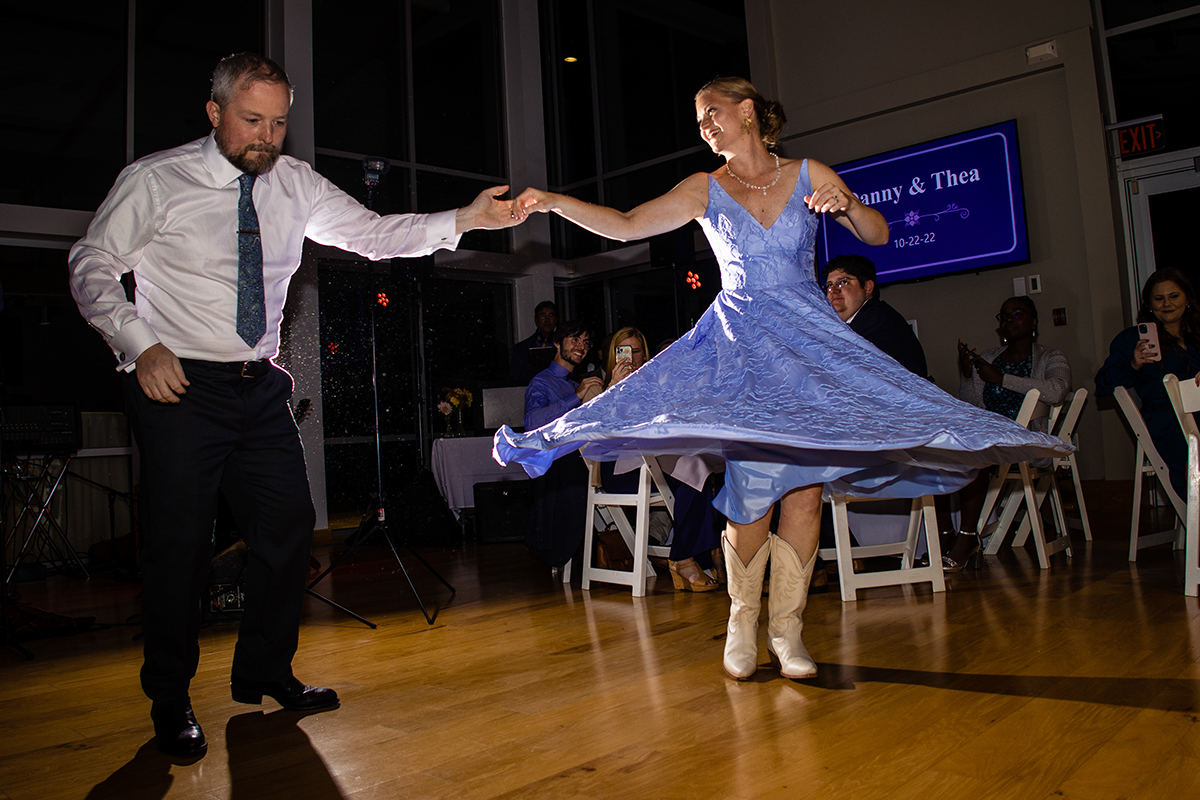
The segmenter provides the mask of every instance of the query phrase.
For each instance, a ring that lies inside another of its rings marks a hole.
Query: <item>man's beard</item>
[[[216,143],[219,151],[228,161],[245,174],[257,176],[270,171],[280,156],[279,148],[265,144],[255,144],[247,145],[237,152],[231,152],[220,127],[217,127],[215,137]]]

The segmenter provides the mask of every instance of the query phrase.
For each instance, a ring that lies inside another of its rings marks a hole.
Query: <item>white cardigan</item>
[[[1022,394],[1036,387],[1040,393],[1039,402],[1030,425],[1031,430],[1045,432],[1048,428],[1049,406],[1063,403],[1071,389],[1071,370],[1065,354],[1057,348],[1045,346],[1035,343],[1032,352],[1033,360],[1031,377],[1025,378],[1007,374],[1003,375],[1001,387]],[[984,409],[983,394],[986,384],[975,369],[968,378],[960,376],[959,399]],[[1007,345],[985,351],[979,356],[990,365],[1006,349]]]

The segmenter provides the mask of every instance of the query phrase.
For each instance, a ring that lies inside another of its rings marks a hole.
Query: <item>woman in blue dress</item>
[[[1032,433],[1001,417],[963,404],[912,373],[854,333],[835,313],[815,281],[813,247],[819,214],[825,214],[868,244],[886,244],[889,228],[880,214],[859,202],[833,170],[817,161],[784,159],[771,151],[786,119],[780,104],[766,101],[744,78],[722,78],[707,84],[695,97],[700,136],[727,164],[713,173],[690,176],[665,195],[625,212],[530,188],[513,201],[515,215],[552,211],[595,233],[618,240],[640,239],[670,231],[696,218],[702,226],[722,269],[722,291],[693,329],[620,384],[543,428],[519,435],[504,427],[496,434],[494,455],[501,462],[519,461],[531,475],[541,474],[555,457],[584,446],[589,458],[611,460],[626,455],[717,455],[726,461],[726,483],[714,505],[730,520],[723,539],[731,607],[723,664],[728,675],[743,681],[755,672],[762,578],[768,557],[772,562],[767,651],[786,678],[815,678],[816,665],[801,641],[802,616],[817,550],[822,492],[881,497],[912,497],[957,490],[984,464],[1025,459],[1068,448],[1054,438]],[[768,531],[774,503],[783,504],[777,534]]]

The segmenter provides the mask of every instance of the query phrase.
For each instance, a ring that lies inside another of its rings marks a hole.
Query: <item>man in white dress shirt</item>
[[[278,349],[280,321],[290,279],[299,266],[304,239],[348,249],[371,259],[426,255],[439,248],[454,249],[465,230],[515,225],[510,202],[494,199],[509,187],[488,188],[467,207],[442,213],[377,216],[297,159],[281,155],[293,87],[280,65],[253,53],[224,58],[214,70],[212,97],[205,108],[214,130],[209,137],[138,160],[123,171],[69,258],[71,290],[84,317],[108,342],[125,374],[126,408],[140,449],[144,659],[141,675],[160,749],[176,756],[203,756],[207,744],[190,706],[189,685],[197,670],[201,599],[212,554],[212,536],[219,487],[224,489],[251,554],[245,577],[245,611],[230,673],[233,700],[257,704],[265,694],[289,709],[311,711],[337,707],[336,691],[303,685],[292,673],[314,516],[301,445],[290,411],[291,377],[271,362]],[[136,276],[136,303],[128,302],[120,278],[131,270]]]

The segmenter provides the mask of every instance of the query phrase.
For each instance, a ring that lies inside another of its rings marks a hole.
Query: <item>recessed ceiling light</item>
[[[579,60],[576,57],[572,56],[568,56],[563,59],[567,63],[575,63]]]

